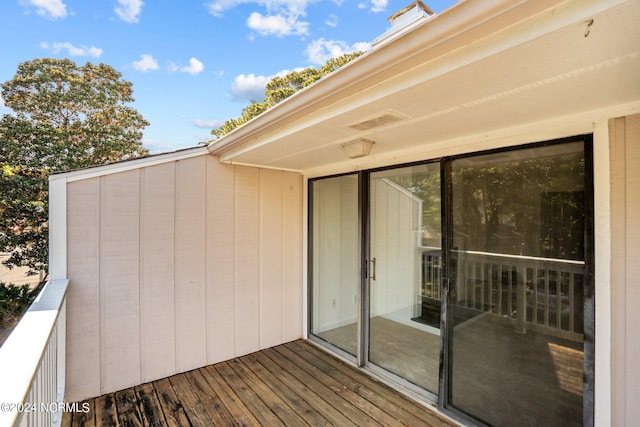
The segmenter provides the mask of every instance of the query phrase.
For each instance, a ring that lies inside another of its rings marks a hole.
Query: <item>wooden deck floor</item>
[[[331,356],[307,342],[300,340],[246,356],[102,396],[88,401],[91,409],[88,413],[65,413],[62,426],[231,426],[320,426],[325,425],[348,426],[394,426],[398,425],[417,426],[452,426],[456,424]]]

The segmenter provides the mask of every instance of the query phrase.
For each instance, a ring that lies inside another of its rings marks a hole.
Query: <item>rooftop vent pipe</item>
[[[414,27],[418,24],[426,20],[435,13],[421,1],[417,0],[388,18],[388,20],[391,24],[391,28],[373,40],[372,45],[373,49],[379,46],[379,45],[392,39]]]

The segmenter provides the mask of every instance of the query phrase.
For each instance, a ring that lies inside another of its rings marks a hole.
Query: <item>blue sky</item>
[[[133,83],[135,101],[132,105],[151,123],[144,131],[143,143],[153,154],[194,146],[199,142],[211,139],[210,130],[230,118],[236,117],[251,99],[262,100],[265,83],[272,77],[294,69],[321,65],[329,58],[357,50],[367,50],[369,42],[389,28],[387,17],[409,4],[409,0],[81,0],[3,0],[0,9],[0,83],[14,76],[19,63],[41,57],[68,58],[79,64],[87,62],[108,64],[123,74],[124,79]],[[426,4],[437,13],[453,4],[455,0],[426,0]],[[0,98],[0,114],[10,113]]]

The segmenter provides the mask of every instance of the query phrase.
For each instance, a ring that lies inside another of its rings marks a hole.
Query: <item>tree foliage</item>
[[[81,66],[67,59],[60,60],[45,58],[25,62],[19,65],[15,77],[2,84],[2,97],[6,106],[12,110],[13,114],[4,114],[0,120],[0,251],[11,252],[11,257],[4,263],[10,266],[28,266],[37,270],[47,269],[48,174],[87,167],[145,155],[147,151],[142,145],[142,130],[149,124],[136,110],[126,104],[134,101],[132,84],[122,79],[121,74],[108,65],[87,63]]]
[[[275,105],[302,89],[308,86],[363,54],[363,52],[347,53],[339,57],[330,59],[321,68],[310,67],[300,70],[291,72],[283,77],[275,77],[266,85],[265,96],[261,102],[257,102],[252,100],[250,104],[242,110],[240,117],[227,120],[223,125],[216,129],[212,130],[212,135],[219,137],[225,135]]]
[[[452,175],[454,197],[453,208],[454,245],[461,249],[531,256],[580,260],[584,260],[584,226],[585,222],[584,185],[585,164],[583,152],[552,154],[553,147],[533,149],[527,154],[532,157],[492,163],[465,164],[461,167],[453,166]]]
[[[31,288],[30,285],[22,285],[18,286],[11,284],[6,284],[0,281],[0,323],[4,321],[6,317],[15,316],[20,316],[31,304],[41,289],[39,287]]]

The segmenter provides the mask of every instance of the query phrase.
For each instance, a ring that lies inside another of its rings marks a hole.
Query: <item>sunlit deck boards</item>
[[[65,414],[63,426],[144,426],[148,425],[193,426],[257,425],[268,426],[309,426],[332,425],[340,426],[391,425],[426,426],[451,426],[455,424],[325,353],[307,342],[300,340],[246,356],[102,396],[89,401],[91,409],[88,413]]]

